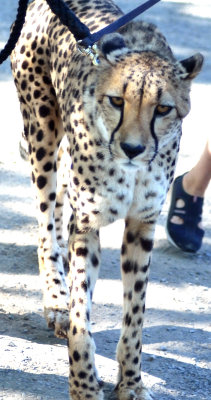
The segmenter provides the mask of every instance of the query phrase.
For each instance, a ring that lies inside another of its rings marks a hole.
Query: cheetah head
[[[151,50],[128,49],[121,34],[113,34],[105,37],[100,44],[100,64],[97,68],[98,72],[95,88],[95,109],[97,113],[96,123],[99,136],[108,144],[110,153],[114,158],[123,165],[131,165],[139,167],[140,162],[150,162],[155,158],[158,151],[172,140],[180,137],[182,120],[188,113],[190,109],[190,100],[189,96],[191,81],[200,72],[203,61],[203,55],[197,54],[180,62],[173,58],[168,58]]]

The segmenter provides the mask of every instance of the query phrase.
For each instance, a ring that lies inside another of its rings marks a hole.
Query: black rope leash
[[[149,0],[144,3],[115,21],[104,28],[92,34],[87,26],[81,22],[79,18],[71,11],[63,0],[46,0],[53,13],[59,18],[62,24],[66,26],[73,35],[78,45],[79,50],[83,53],[90,56],[94,64],[99,64],[96,45],[94,44],[98,41],[106,34],[115,32],[118,29],[129,22],[142,13],[160,1],[161,0]],[[13,50],[19,38],[25,19],[28,4],[28,0],[19,0],[17,15],[9,38],[4,48],[0,53],[0,64],[6,60]]]
[[[67,27],[75,37],[76,41],[81,40],[91,35],[89,28],[79,20],[79,18],[75,15],[73,11],[71,11],[63,0],[46,0],[53,13],[60,19],[61,23]],[[17,15],[15,21],[13,28],[7,43],[4,48],[0,53],[0,64],[4,62],[9,56],[13,50],[19,38],[25,19],[28,4],[29,0],[19,0]]]
[[[129,22],[142,13],[160,1],[161,0],[149,0],[144,3],[128,13],[124,15],[112,23],[100,30],[92,34],[87,26],[83,24],[80,20],[68,7],[62,0],[46,0],[49,6],[53,12],[60,20],[63,25],[67,26],[70,31],[74,36],[76,40],[80,52],[90,57],[94,65],[98,65],[99,63],[97,48],[94,43],[98,42],[105,34],[114,33],[118,29]]]
[[[54,14],[60,19],[61,23],[67,27],[73,35],[76,40],[76,41],[81,40],[91,35],[89,28],[84,24],[80,21],[80,19],[76,16],[72,10],[68,8],[67,4],[62,0],[46,0],[46,1]]]
[[[25,21],[26,12],[28,4],[28,0],[19,0],[17,13],[15,21],[9,38],[3,50],[1,50],[0,55],[0,64],[1,64],[6,60],[13,50],[14,49],[17,42],[21,33],[22,28]]]

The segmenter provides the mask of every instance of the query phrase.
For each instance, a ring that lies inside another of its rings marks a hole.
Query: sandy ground
[[[22,123],[17,99],[9,68],[9,61],[0,67],[0,115],[1,119],[0,172],[0,278],[1,282],[0,295],[0,399],[60,400],[68,399],[68,365],[66,343],[54,337],[53,333],[47,329],[43,316],[36,248],[37,244],[37,228],[35,208],[30,182],[28,165],[21,160],[18,153],[18,143],[22,127]],[[168,208],[168,198],[157,225],[155,247],[147,296],[147,307],[143,338],[143,377],[145,384],[153,390],[155,399],[170,400],[181,400],[186,399],[209,400],[211,396],[210,365],[210,310],[211,218],[211,187],[208,188],[204,208],[204,225],[206,232],[202,248],[196,256],[186,256],[171,246],[167,241],[164,227]],[[211,60],[211,7],[210,0],[198,1],[164,1],[143,15],[143,19],[156,23],[169,40],[179,60],[199,51],[205,55],[205,63],[203,71],[194,83],[192,91],[192,110],[184,122],[183,136],[179,161],[176,174],[182,173],[190,168],[200,155],[210,130]],[[119,270],[119,250],[121,243],[123,225],[120,221],[101,230],[101,241],[103,249],[101,274],[95,290],[92,318],[92,326],[97,347],[96,362],[101,376],[105,382],[106,400],[114,399],[113,391],[117,370],[115,358],[115,349],[120,332],[121,322],[122,289]],[[4,9],[0,11],[0,48],[8,38],[8,29],[15,15],[17,3],[12,0],[7,0]],[[139,1],[126,1],[116,1],[126,11],[139,4]]]

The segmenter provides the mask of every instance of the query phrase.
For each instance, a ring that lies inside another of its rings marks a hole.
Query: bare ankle
[[[207,186],[203,185],[203,181],[199,181],[198,177],[197,176],[194,171],[195,170],[191,170],[191,171],[184,175],[183,180],[183,187],[186,193],[191,194],[189,195],[200,197],[204,197],[205,191]]]

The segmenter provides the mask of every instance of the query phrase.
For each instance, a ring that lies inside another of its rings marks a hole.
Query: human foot
[[[201,227],[202,212],[203,204],[203,197],[198,197],[190,194],[185,191],[183,185],[184,175],[183,175],[176,178],[173,185],[171,203],[168,215],[166,229],[168,238],[170,242],[178,248],[185,252],[192,253],[197,252],[200,248],[202,244],[202,240],[204,235],[204,231]]]

